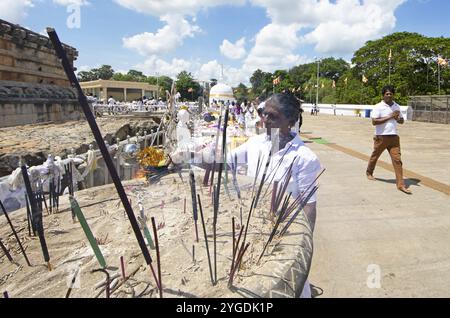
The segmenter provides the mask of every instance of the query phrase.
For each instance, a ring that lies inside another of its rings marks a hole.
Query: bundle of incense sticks
[[[287,208],[290,196],[289,196],[285,198],[283,205],[280,212],[279,212],[277,220],[268,239],[258,260],[258,262],[260,261],[264,254],[269,244],[270,244],[274,237],[280,224],[281,224],[283,216]]]
[[[287,211],[286,211],[282,221],[284,222],[287,217],[300,205],[303,199],[304,194],[307,193],[325,171],[327,169],[323,169],[316,177],[314,180],[307,188],[303,193],[299,194],[292,204],[288,207]]]
[[[43,252],[44,260],[47,264],[48,269],[51,270],[50,258],[45,238],[44,233],[43,223],[42,216],[42,207],[39,207],[37,200],[36,202],[36,197],[32,190],[26,166],[21,167],[22,174],[26,189],[28,197],[30,200],[30,204],[32,212],[32,220],[35,225],[38,235],[41,246],[42,252]]]
[[[297,210],[293,215],[291,218],[280,232],[280,236],[283,236],[287,231],[290,226],[309,200],[314,194],[317,191],[318,187],[319,186],[314,186],[313,188],[308,195],[302,202]]]

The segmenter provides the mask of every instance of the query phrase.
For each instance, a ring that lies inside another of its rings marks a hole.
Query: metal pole
[[[157,82],[157,102],[159,99],[159,74],[160,73],[156,72]]]
[[[438,95],[442,94],[441,93],[440,91],[441,91],[440,87],[441,87],[440,70],[440,65],[438,61]]]
[[[317,60],[317,79],[316,96],[316,105],[318,105],[319,95],[319,78],[320,74],[319,71],[320,65],[319,67],[320,63],[320,60]]]
[[[389,59],[389,84],[391,84],[391,59]]]

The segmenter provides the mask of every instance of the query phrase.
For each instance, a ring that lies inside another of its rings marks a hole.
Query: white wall
[[[367,117],[366,110],[371,110],[376,106],[372,105],[363,105],[341,104],[319,104],[319,113],[333,115],[334,111],[333,106],[335,106],[336,116],[359,116],[358,113],[359,112],[361,117]],[[413,111],[411,106],[400,106],[401,112],[405,120],[412,120],[412,113]],[[303,103],[302,107],[306,113],[310,113],[313,104],[307,103]]]

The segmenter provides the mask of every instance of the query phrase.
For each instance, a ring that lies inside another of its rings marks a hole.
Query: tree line
[[[381,88],[389,82],[397,88],[396,100],[402,105],[406,105],[409,96],[418,95],[431,95],[438,94],[440,80],[440,94],[450,94],[450,68],[444,63],[437,63],[450,57],[450,39],[443,37],[436,38],[423,36],[417,33],[398,32],[373,41],[369,41],[354,53],[350,64],[342,59],[337,59],[330,57],[313,62],[295,66],[288,70],[277,70],[272,73],[263,71],[259,69],[255,70],[250,78],[251,87],[241,83],[233,89],[236,97],[239,101],[252,100],[258,97],[265,98],[275,92],[290,91],[306,102],[315,102],[317,91],[319,103],[362,104],[374,104],[380,100]],[[172,79],[167,76],[146,76],[141,72],[132,69],[127,74],[117,73],[107,64],[102,67],[78,73],[79,81],[86,81],[100,79],[146,82],[155,85],[158,81],[163,97],[166,90],[170,90]],[[202,86],[195,81],[191,73],[183,71],[178,74],[176,81],[177,90],[181,95],[182,100],[197,100],[199,96],[207,97]],[[217,79],[210,79],[211,86],[217,83]],[[317,67],[319,63],[319,74],[317,74]],[[317,78],[320,82],[317,87]]]

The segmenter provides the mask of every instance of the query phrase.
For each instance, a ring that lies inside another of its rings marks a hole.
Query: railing
[[[135,177],[139,167],[138,162],[132,158],[127,158],[123,156],[123,150],[126,145],[131,144],[136,144],[139,149],[149,146],[153,143],[153,146],[162,146],[165,142],[165,131],[160,131],[140,136],[129,137],[125,140],[121,141],[114,145],[107,146],[110,154],[113,158],[119,177],[123,180],[129,180]],[[0,178],[0,199],[6,207],[9,212],[26,206],[25,197],[25,189],[23,184],[12,190],[9,181],[11,175]],[[94,153],[96,160],[96,168],[86,172],[85,178],[81,181],[83,189],[104,185],[112,182],[107,168],[99,149],[93,149],[91,144],[90,149]],[[86,162],[86,169],[90,168],[87,164],[88,153],[76,156],[73,154],[68,156],[68,158],[61,160],[60,164],[64,165],[76,163]],[[38,174],[37,176],[33,175],[36,179],[31,182],[41,181],[47,188],[50,178],[50,174]],[[32,167],[39,171],[44,171],[44,165]],[[78,183],[74,181],[74,191],[78,190]],[[63,192],[66,185],[61,185],[61,192]],[[20,174],[15,178],[21,178]],[[59,176],[62,181],[62,173]]]

